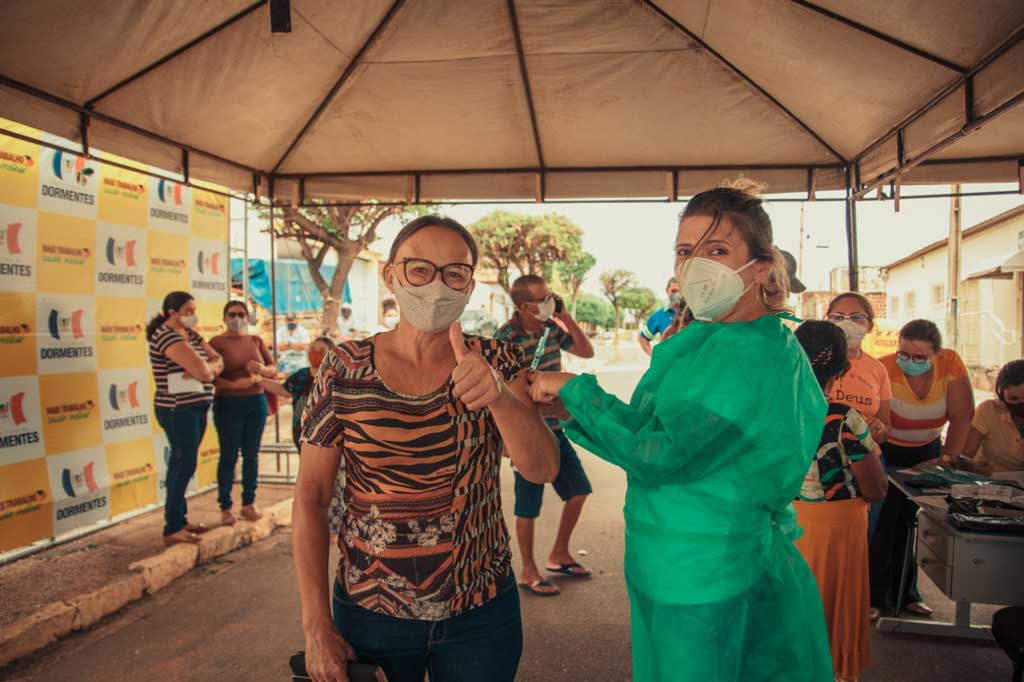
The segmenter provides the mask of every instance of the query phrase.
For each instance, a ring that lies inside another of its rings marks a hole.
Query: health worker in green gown
[[[676,241],[676,266],[681,292],[695,321],[655,348],[649,371],[641,379],[628,405],[601,389],[593,375],[533,374],[532,398],[540,403],[560,399],[571,418],[564,429],[572,440],[627,472],[625,574],[631,602],[633,679],[642,682],[832,682],[832,668],[826,624],[815,578],[792,542],[800,535],[791,503],[798,494],[820,438],[827,404],[802,348],[778,316],[788,292],[784,261],[773,245],[772,226],[759,198],[740,186],[724,186],[695,195],[682,214]]]

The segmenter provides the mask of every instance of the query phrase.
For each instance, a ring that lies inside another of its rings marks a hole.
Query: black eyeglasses
[[[925,364],[931,357],[931,355],[925,355],[911,354],[901,351],[897,351],[897,357],[904,361],[911,361],[917,364]]]
[[[440,271],[443,283],[453,290],[462,291],[468,288],[472,282],[474,270],[474,266],[463,263],[451,263],[440,266],[428,260],[413,258],[407,258],[400,261],[406,281],[412,286],[423,286],[431,283]]]
[[[228,319],[243,319],[247,318],[247,313],[243,311],[230,311],[224,316]]]

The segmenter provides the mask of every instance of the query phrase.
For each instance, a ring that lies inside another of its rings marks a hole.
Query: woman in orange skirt
[[[872,439],[865,420],[854,408],[830,401],[818,450],[807,474],[798,499],[794,504],[804,534],[795,544],[814,573],[821,594],[830,641],[835,679],[842,682],[855,681],[870,664],[870,594],[867,535],[869,502],[885,498],[887,482],[879,457],[880,449]],[[831,392],[832,384],[849,369],[846,336],[840,328],[829,322],[808,321],[799,326],[796,335],[808,356],[817,379],[826,396]]]

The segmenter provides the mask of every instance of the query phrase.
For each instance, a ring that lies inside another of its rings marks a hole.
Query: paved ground
[[[107,620],[93,630],[75,635],[0,674],[0,680],[18,680],[99,682],[111,679],[202,681],[214,680],[285,681],[287,657],[303,645],[290,556],[290,535],[279,533],[268,541],[227,556]],[[586,509],[574,546],[589,553],[580,558],[596,570],[593,580],[559,579],[563,594],[555,599],[524,598],[525,652],[518,679],[523,682],[573,681],[614,682],[630,680],[628,606],[622,572],[623,522],[620,514],[626,484],[621,472],[586,454],[584,461],[596,489]],[[1009,679],[1008,659],[992,645],[877,634],[872,637],[877,667],[862,678],[866,682],[929,682],[994,681]],[[624,394],[636,381],[639,371],[628,360],[601,373],[603,383]],[[553,536],[559,508],[549,490],[539,526],[539,552],[545,551]],[[949,614],[952,605],[938,596],[925,577],[921,579],[929,602]],[[511,498],[511,476],[504,476],[504,493],[507,503]]]

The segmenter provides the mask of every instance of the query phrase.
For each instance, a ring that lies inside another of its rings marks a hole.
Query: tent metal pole
[[[406,0],[395,0],[359,50],[337,80],[324,97],[312,115],[286,149],[284,153],[270,171],[271,175],[276,173],[330,105],[340,90],[353,74],[365,56],[383,33],[386,28]]]
[[[813,138],[838,160],[846,164],[846,159],[837,150],[826,142],[823,137],[816,132],[805,122],[741,70],[709,45],[699,36],[691,31],[652,0],[642,0],[642,2],[675,28],[684,33],[693,41],[698,44],[709,54],[747,83]]]
[[[555,167],[547,166],[542,168],[538,166],[499,168],[483,168],[432,170],[414,169],[387,171],[330,171],[303,173],[274,173],[279,179],[367,177],[379,177],[449,175],[524,174],[535,174],[543,171],[549,173],[561,172],[568,173],[656,172],[661,173],[676,171],[686,172],[699,171],[737,171],[782,170],[800,171],[813,170],[842,170],[846,165],[837,163],[824,164],[732,164],[637,166],[613,166],[581,167],[571,166]]]
[[[191,41],[183,45],[91,98],[85,104],[85,108],[92,108],[96,103],[135,81],[220,32],[253,12],[267,3],[267,0],[258,0],[258,1],[214,27],[206,31]]]
[[[846,191],[845,216],[848,256],[849,290],[855,292],[859,291],[859,271],[856,217],[857,219],[857,202],[853,199],[852,186],[852,174],[849,166],[846,172]]]
[[[270,251],[271,311],[271,333],[274,363],[279,366],[279,352],[277,338],[277,300],[276,261],[276,241],[274,223],[274,213],[275,177],[271,174],[268,178],[269,212]],[[279,411],[274,414],[275,436],[275,442],[280,443],[280,419]]]
[[[961,73],[967,72],[967,68],[948,61],[938,56],[912,46],[895,38],[828,10],[805,0],[789,0],[795,4],[827,17],[894,46],[898,48],[951,70]]]
[[[543,203],[546,191],[545,164],[536,111],[534,103],[517,14],[514,0],[507,0],[507,5],[511,26],[512,33],[516,49],[519,68],[528,109],[538,162],[540,169],[539,183],[540,181],[539,199]]]

